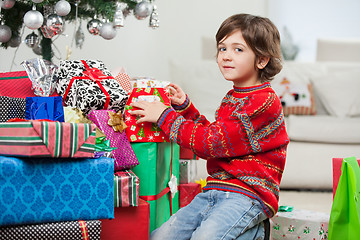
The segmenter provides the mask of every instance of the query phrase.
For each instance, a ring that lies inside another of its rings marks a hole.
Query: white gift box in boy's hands
[[[328,230],[330,214],[320,212],[316,212],[307,210],[294,209],[293,211],[289,212],[278,212],[274,217],[270,219],[271,227],[271,240],[298,239],[314,239],[319,240],[328,239]]]

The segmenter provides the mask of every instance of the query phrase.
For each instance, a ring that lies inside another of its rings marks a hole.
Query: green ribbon
[[[106,139],[106,137],[104,136],[102,137],[100,137],[96,138],[95,145],[95,151],[100,152],[110,152],[118,148],[114,147],[110,147],[110,140]]]
[[[289,206],[283,205],[284,206],[279,206],[279,210],[277,211],[282,212],[292,212],[293,210],[293,206]]]

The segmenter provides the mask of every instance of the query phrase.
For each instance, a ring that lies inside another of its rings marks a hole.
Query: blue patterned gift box
[[[105,219],[110,219],[114,218],[114,197],[113,182],[114,164],[113,159],[104,157],[95,159],[91,158],[69,159],[47,158],[20,158],[0,156],[0,226],[5,225],[11,225],[41,223],[64,221]]]

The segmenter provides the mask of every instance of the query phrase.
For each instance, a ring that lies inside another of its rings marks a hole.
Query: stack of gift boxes
[[[185,176],[184,163],[179,163],[180,149],[178,145],[169,141],[156,124],[146,123],[139,125],[135,123],[136,117],[129,114],[131,102],[141,100],[151,101],[158,100],[170,105],[164,83],[151,79],[138,79],[130,84],[130,79],[124,72],[113,78],[102,62],[97,60],[62,61],[54,73],[38,70],[39,66],[47,66],[39,63],[39,59],[26,61],[26,71],[0,73],[0,235],[5,238],[42,239],[102,239],[149,239],[149,233],[163,223],[181,207],[187,204],[201,189],[198,184],[191,183],[194,176],[189,163],[186,168],[190,172]],[[192,153],[186,158],[194,159]],[[179,176],[179,168],[184,173]]]

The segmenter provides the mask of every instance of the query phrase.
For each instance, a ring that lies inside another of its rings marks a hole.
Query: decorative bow
[[[110,111],[108,112],[109,116],[108,125],[112,127],[115,132],[120,131],[121,134],[127,127],[127,126],[123,120],[122,115],[123,114],[119,111],[118,113],[112,112],[114,111]]]
[[[110,152],[118,148],[115,147],[111,147],[110,144],[110,140],[107,140],[106,137],[97,137],[95,143],[95,151],[98,152]]]
[[[110,77],[106,75],[103,72],[97,68],[86,68],[86,69],[83,73],[83,75],[89,78],[93,81],[95,82],[100,81],[100,83],[103,79],[107,79]]]

